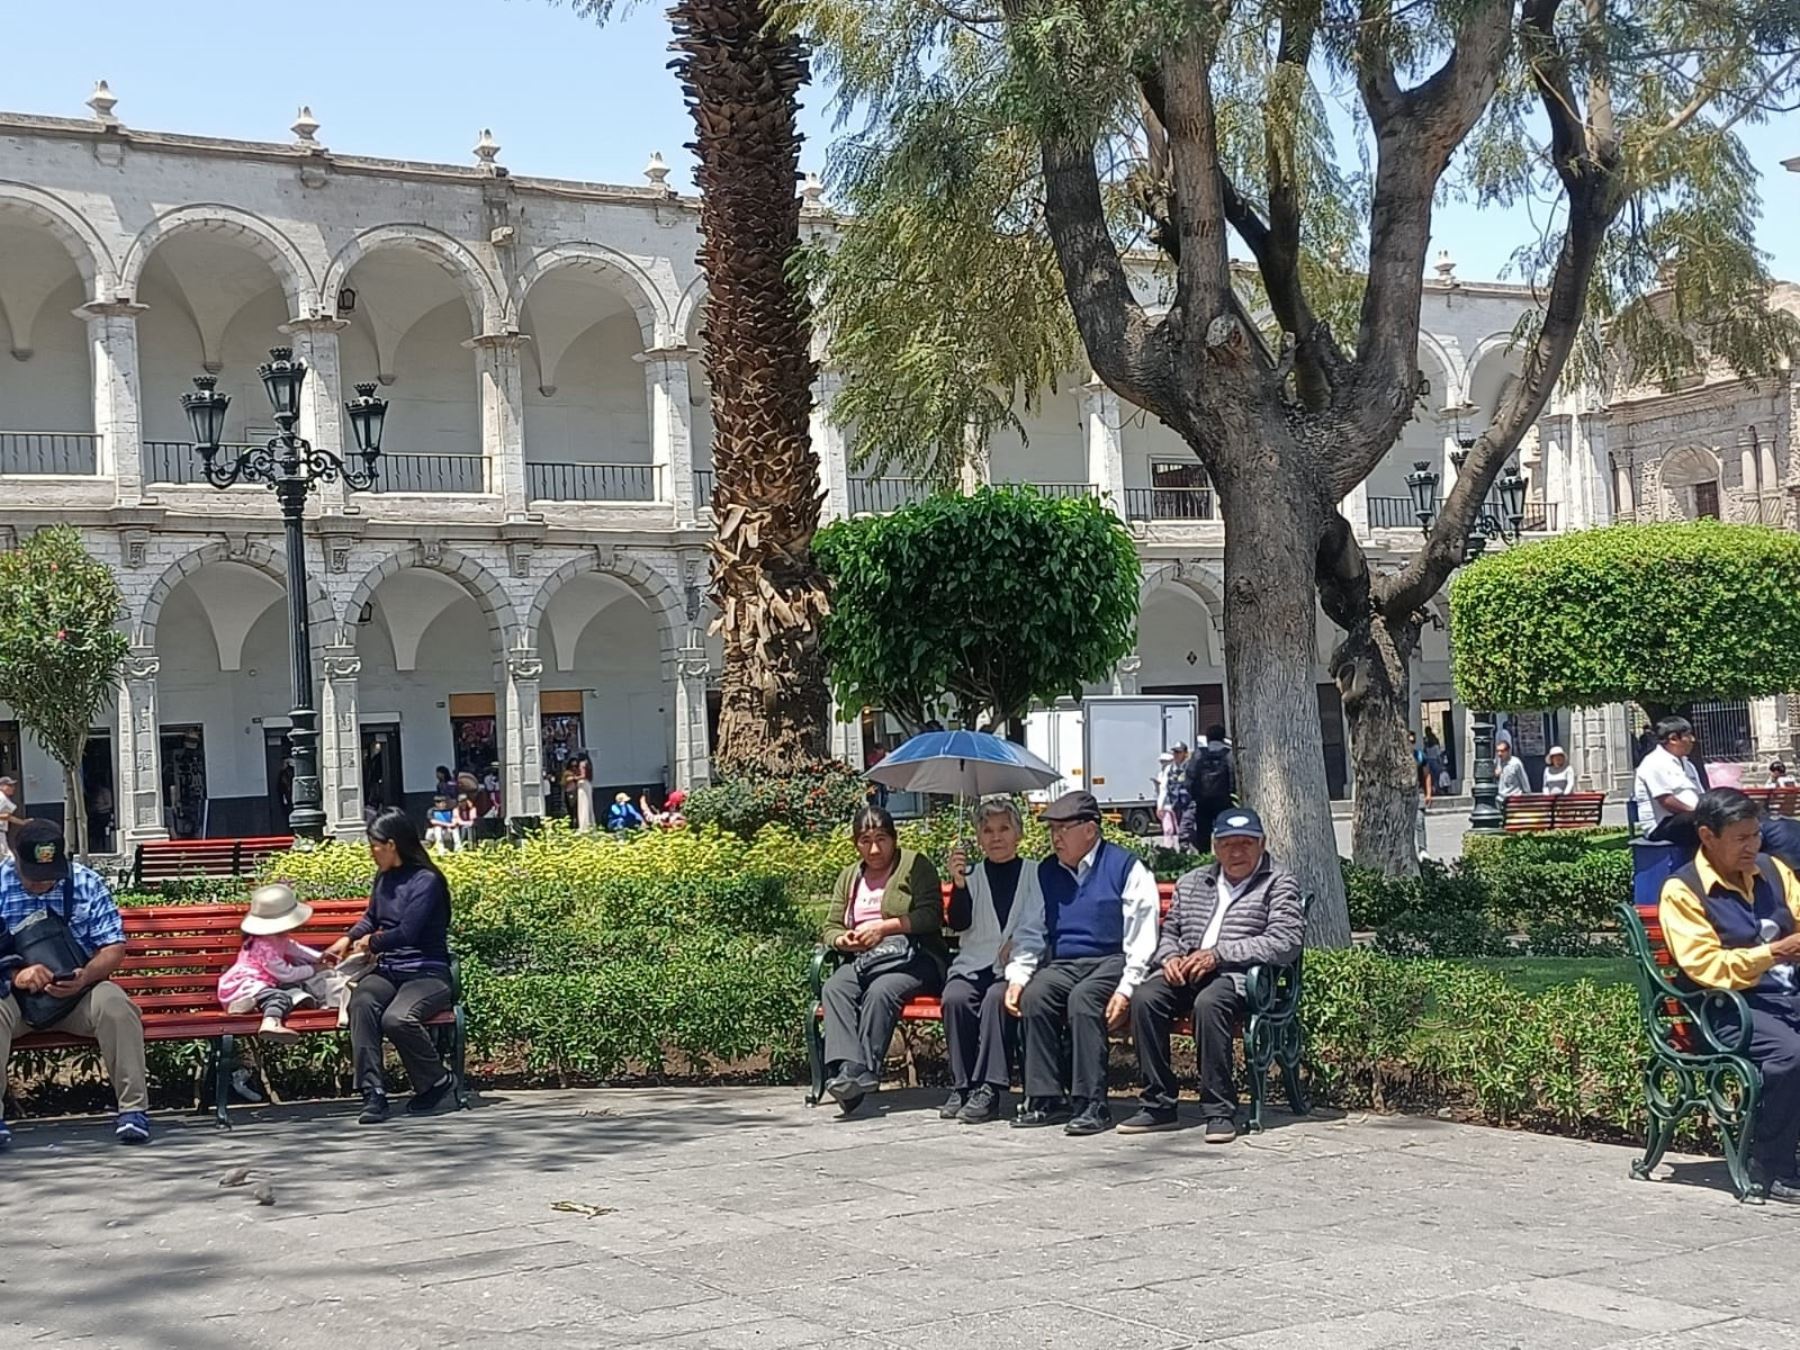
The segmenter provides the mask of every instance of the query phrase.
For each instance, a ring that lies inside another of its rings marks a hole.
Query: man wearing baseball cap
[[[111,979],[126,951],[120,911],[100,875],[68,858],[62,830],[49,820],[30,820],[14,829],[13,857],[0,866],[0,942],[16,946],[28,919],[41,928],[40,911],[59,917],[81,959],[63,971],[38,962],[0,971],[0,1087],[14,1039],[29,1025],[53,1026],[57,1031],[96,1040],[119,1106],[114,1135],[124,1144],[148,1141],[147,1078],[141,1016],[126,994]],[[34,1003],[50,1008],[50,1020],[28,1023],[18,995],[44,995]],[[0,1147],[11,1137],[0,1121]],[[7,955],[7,946],[0,946],[0,960]]]
[[[1211,832],[1216,861],[1181,876],[1150,965],[1153,971],[1140,985],[1131,1004],[1133,1035],[1145,1083],[1141,1109],[1118,1127],[1121,1134],[1174,1128],[1178,1123],[1179,1082],[1169,1055],[1173,1019],[1191,1013],[1197,1050],[1201,1113],[1205,1142],[1224,1144],[1235,1138],[1238,1100],[1233,1075],[1233,1035],[1245,1008],[1245,973],[1252,965],[1290,963],[1300,955],[1304,933],[1304,908],[1299,881],[1266,852],[1263,824],[1254,809],[1230,806],[1215,817]]]

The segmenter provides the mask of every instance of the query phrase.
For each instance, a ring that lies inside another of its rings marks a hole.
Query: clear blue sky
[[[327,147],[347,153],[469,164],[479,129],[490,126],[503,147],[501,161],[520,173],[637,184],[650,151],[660,150],[673,168],[676,187],[690,189],[689,123],[673,75],[666,69],[668,32],[660,4],[641,5],[628,17],[603,29],[543,0],[302,0],[300,5],[197,3],[192,0],[0,0],[0,109],[81,117],[94,79],[106,78],[119,98],[117,114],[129,127],[283,141],[300,103],[311,105]],[[1800,176],[1781,169],[1781,159],[1800,156],[1800,118],[1750,131],[1749,140],[1763,178],[1763,246],[1784,278],[1800,281]],[[1439,213],[1433,251],[1448,247],[1464,280],[1495,278],[1531,224],[1518,216],[1453,206]],[[805,115],[804,168],[821,169],[832,133],[820,95]]]

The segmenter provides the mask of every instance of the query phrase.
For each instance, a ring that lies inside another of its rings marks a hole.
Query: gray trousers
[[[349,1022],[357,1091],[385,1094],[382,1043],[384,1037],[395,1046],[415,1094],[437,1085],[448,1072],[424,1023],[454,1005],[454,992],[448,980],[434,976],[415,976],[398,980],[391,973],[376,971],[360,978],[349,1004]]]
[[[916,951],[907,965],[865,978],[857,970],[853,961],[844,963],[827,979],[822,989],[826,1069],[867,1070],[879,1075],[904,1002],[921,992],[936,991],[941,978],[935,961],[925,953]]]

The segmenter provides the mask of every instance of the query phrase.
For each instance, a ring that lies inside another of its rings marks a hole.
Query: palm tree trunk
[[[713,410],[715,483],[712,593],[724,642],[722,705],[715,762],[723,770],[790,772],[826,758],[828,703],[817,629],[828,608],[825,584],[810,555],[819,516],[818,460],[808,438],[813,366],[806,297],[789,281],[786,267],[799,245],[797,94],[809,75],[801,41],[770,27],[763,0],[683,0],[670,9],[677,73],[697,129],[703,268],[709,286],[704,329]]]

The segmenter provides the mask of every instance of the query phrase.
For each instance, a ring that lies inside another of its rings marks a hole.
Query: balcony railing
[[[385,493],[448,494],[484,495],[490,491],[487,481],[487,459],[479,455],[422,454],[396,454],[383,451],[377,464],[375,491]]]
[[[565,501],[647,502],[657,500],[659,466],[644,464],[591,463],[526,463],[528,496],[534,501]]]
[[[1525,502],[1521,530],[1526,533],[1556,533],[1559,527],[1560,503],[1556,502]]]
[[[1027,484],[1042,496],[1063,499],[1091,497],[1097,497],[1100,491],[1094,483],[1037,483]]]
[[[716,480],[715,472],[710,469],[705,470],[695,470],[692,475],[694,496],[696,508],[702,510],[709,509],[712,501]]]
[[[1367,497],[1369,528],[1419,528],[1419,520],[1414,510],[1410,497],[1372,496]]]
[[[190,443],[148,440],[142,443],[144,480],[148,484],[188,485],[206,483],[202,460]],[[222,443],[219,458],[222,462],[229,462],[242,450],[251,448],[250,443]]]
[[[98,471],[99,436],[95,433],[50,431],[0,431],[0,474],[25,475],[94,476]]]
[[[883,514],[920,501],[931,495],[932,487],[927,481],[907,478],[851,478],[848,482],[848,501],[851,514]]]
[[[1128,519],[1152,521],[1210,521],[1215,519],[1213,491],[1210,487],[1147,487],[1126,489],[1126,506]]]

